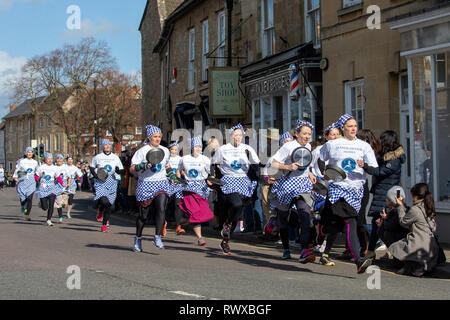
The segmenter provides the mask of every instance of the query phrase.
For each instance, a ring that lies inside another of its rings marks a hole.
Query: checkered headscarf
[[[100,143],[102,150],[103,148],[106,144],[110,144],[110,145],[112,144],[110,140],[108,139],[101,139]]]
[[[341,129],[342,130],[346,122],[351,119],[355,119],[354,118],[353,116],[348,114],[343,114],[336,123],[337,127]]]
[[[328,126],[325,130],[325,132],[329,132],[333,129],[335,128],[339,128],[338,124],[336,123],[332,123],[332,124]]]
[[[241,129],[244,134],[245,132],[245,130],[241,124],[239,122],[239,124],[231,128],[229,132],[231,135],[235,130],[240,129]]]
[[[194,147],[198,146],[202,147],[202,140],[201,136],[196,136],[198,137],[195,137],[191,139],[189,139],[190,141],[191,149],[195,148]]]
[[[147,138],[149,138],[150,139],[152,135],[154,135],[156,133],[162,133],[161,129],[155,126],[151,125],[147,125],[146,127],[147,133]]]
[[[58,153],[55,157],[55,160],[59,158],[64,159],[63,155],[59,154]]]
[[[289,133],[291,132],[288,131],[284,133],[283,134],[280,139],[279,142],[280,147],[284,141],[285,140],[288,138],[292,138],[293,140],[293,136]]]
[[[28,152],[28,151],[32,151],[34,155],[34,149],[30,147],[27,147],[24,152],[25,156]]]
[[[46,159],[50,157],[50,158],[54,158],[53,157],[52,153],[45,153],[44,155],[44,159]]]
[[[179,146],[177,141],[175,142],[174,142],[168,145],[168,149],[173,148],[171,147],[177,146],[178,147]]]
[[[297,131],[303,126],[307,126],[311,128],[313,131],[314,127],[311,123],[307,121],[297,120],[297,124],[295,130],[296,131]]]

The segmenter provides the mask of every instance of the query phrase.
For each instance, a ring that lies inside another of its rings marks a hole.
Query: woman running
[[[160,145],[162,137],[162,132],[160,128],[150,125],[146,126],[149,143],[145,145],[135,153],[132,159],[130,171],[133,174],[138,172],[138,183],[136,191],[136,198],[139,205],[139,214],[136,223],[136,235],[134,241],[133,251],[138,252],[142,252],[142,235],[145,224],[152,210],[155,218],[155,237],[153,243],[157,249],[165,249],[161,238],[162,232],[165,221],[165,217],[169,198],[177,191],[166,176],[166,170],[172,171],[168,163],[170,154],[168,149]],[[155,148],[161,149],[164,153],[164,159],[159,163],[148,163],[146,159],[146,153]]]
[[[327,245],[324,254],[328,255],[335,241],[337,234],[345,228],[347,237],[347,243],[357,268],[357,273],[363,273],[370,264],[370,260],[365,260],[360,258],[360,246],[357,234],[357,219],[361,206],[361,202],[363,195],[363,187],[366,179],[364,170],[357,165],[357,160],[362,160],[369,165],[374,167],[378,167],[375,155],[370,145],[356,137],[357,131],[357,121],[350,115],[346,114],[341,116],[337,123],[339,127],[343,132],[343,137],[341,138],[329,141],[322,147],[320,154],[320,159],[325,162],[328,161],[330,165],[335,165],[344,170],[346,174],[346,178],[341,181],[334,181],[329,185],[328,195],[322,215],[322,219],[324,226],[324,232],[328,234],[327,239]]]
[[[16,189],[20,199],[21,207],[21,211],[27,221],[31,220],[30,216],[31,212],[33,195],[36,190],[36,185],[35,176],[36,170],[38,166],[38,162],[32,158],[34,154],[33,148],[29,147],[24,151],[25,158],[19,160],[16,169],[14,173],[13,178],[16,183]]]
[[[231,142],[220,147],[213,156],[212,163],[218,167],[223,176],[221,179],[224,184],[221,188],[223,195],[223,201],[225,220],[221,234],[223,239],[220,245],[224,254],[231,255],[229,244],[230,237],[236,223],[242,211],[244,201],[252,196],[257,185],[257,181],[251,181],[247,175],[251,166],[255,166],[259,167],[260,160],[253,148],[243,143],[244,129],[240,123],[230,129]],[[256,168],[254,172],[260,172]]]
[[[58,167],[53,164],[53,155],[50,153],[45,153],[44,157],[45,163],[39,167],[36,171],[36,175],[39,182],[38,196],[41,202],[41,208],[45,211],[47,211],[47,218],[46,222],[48,226],[53,226],[52,219],[56,197],[56,196],[61,194],[64,190],[64,181],[63,183],[64,168]],[[61,212],[58,223],[62,223],[62,210]]]
[[[118,181],[120,180],[120,174],[124,173],[123,165],[120,159],[116,154],[112,153],[112,144],[110,140],[106,139],[102,139],[100,143],[103,151],[94,157],[90,166],[90,170],[95,180],[94,184],[95,194],[94,201],[96,202],[94,206],[99,208],[99,213],[96,219],[102,222],[101,231],[107,233],[108,231],[110,217],[117,194]],[[99,179],[97,174],[99,169],[104,169],[108,174],[107,178],[103,181]]]
[[[181,191],[174,195],[169,199],[169,205],[170,211],[172,211],[175,217],[176,225],[177,225],[176,230],[176,235],[180,235],[185,234],[185,230],[181,226],[182,213],[179,207],[182,197]],[[168,147],[170,153],[169,164],[174,174],[177,174],[178,168],[181,158],[179,155],[179,146],[177,142],[172,142]],[[162,236],[165,236],[165,229],[164,227]],[[166,222],[165,225],[166,227]]]
[[[185,178],[188,183],[182,190],[183,197],[179,207],[184,212],[188,219],[188,223],[192,224],[193,230],[197,237],[199,246],[203,246],[207,243],[202,236],[201,231],[201,224],[212,219],[214,215],[209,206],[208,201],[211,183],[205,180],[210,173],[211,160],[202,154],[202,142],[201,135],[190,140],[192,154],[190,155],[183,156],[179,164],[177,175],[181,175],[181,171],[185,171]]]
[[[298,120],[295,130],[296,136],[296,140],[287,143],[282,146],[273,157],[272,166],[280,170],[284,170],[284,175],[273,184],[271,192],[273,201],[278,211],[277,218],[277,222],[280,229],[280,235],[284,251],[282,258],[287,259],[291,258],[289,247],[289,234],[288,230],[290,215],[292,213],[296,214],[296,218],[301,229],[299,240],[301,246],[300,263],[315,262],[315,255],[308,250],[308,246],[311,242],[310,228],[311,196],[312,184],[316,184],[316,178],[308,168],[299,169],[299,164],[292,161],[291,157],[293,153],[297,148],[302,147],[311,150],[310,140],[312,135],[313,125],[306,121],[302,121]],[[295,210],[291,210],[292,201],[295,201]]]
[[[60,154],[59,154],[55,156],[56,164],[55,164],[63,181],[63,189],[61,193],[57,194],[56,193],[55,204],[56,205],[59,218],[58,224],[63,222],[62,209],[64,205],[65,200],[64,200],[63,196],[66,196],[68,192],[68,186],[70,185],[71,181],[70,177],[67,175],[66,168],[66,164],[64,164],[64,157]]]
[[[70,182],[68,190],[68,205],[67,216],[70,220],[71,216],[71,212],[73,205],[73,200],[77,190],[77,181],[76,177],[77,177],[81,178],[83,175],[81,171],[77,166],[73,165],[73,158],[71,155],[67,155],[66,160],[67,161],[66,170],[67,178],[70,178]]]

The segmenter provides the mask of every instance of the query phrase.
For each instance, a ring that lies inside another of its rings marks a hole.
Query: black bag
[[[423,211],[421,207],[421,210],[424,216],[425,220],[429,226],[432,233],[435,239],[439,249],[437,265],[445,264],[446,262],[446,258],[445,253],[441,246],[439,242],[438,235],[433,232],[431,227],[428,222],[427,218],[424,211]]]

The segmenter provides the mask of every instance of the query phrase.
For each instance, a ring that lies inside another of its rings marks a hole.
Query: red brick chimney
[[[17,106],[13,105],[11,106],[10,107],[10,112],[14,111]]]

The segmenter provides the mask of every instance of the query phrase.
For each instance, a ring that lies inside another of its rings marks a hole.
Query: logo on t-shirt
[[[233,170],[237,171],[242,168],[242,164],[240,163],[236,160],[232,162],[230,166]]]
[[[50,181],[51,177],[50,175],[45,175],[43,178],[43,180],[48,181]]]
[[[354,159],[350,158],[346,158],[341,162],[341,166],[345,171],[350,172],[354,171],[356,168],[356,161]]]
[[[162,167],[161,163],[157,163],[159,164],[153,164],[150,168],[150,170],[154,173],[160,172],[162,168]]]
[[[188,173],[189,177],[193,178],[197,178],[199,173],[198,172],[198,171],[194,169],[190,169]]]
[[[105,165],[104,168],[108,173],[112,171],[112,169],[111,165]]]
[[[25,171],[29,174],[30,173],[32,173],[33,169],[32,168],[29,168]]]

